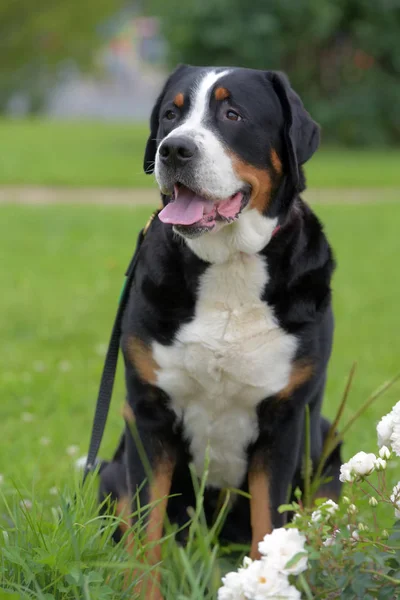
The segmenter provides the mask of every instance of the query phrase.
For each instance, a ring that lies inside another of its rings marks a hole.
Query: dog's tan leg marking
[[[150,486],[149,500],[150,510],[148,522],[146,529],[146,549],[145,554],[142,560],[145,565],[155,565],[161,561],[161,548],[160,539],[162,538],[163,528],[174,468],[175,464],[170,457],[163,457],[159,462],[153,473],[153,479]],[[161,574],[158,567],[142,578],[135,587],[135,593],[147,600],[163,600],[160,588]],[[130,554],[134,555],[136,546],[133,533],[127,535],[127,549]],[[141,574],[136,571],[126,573],[125,580],[126,586]]]
[[[255,560],[260,558],[260,554],[257,546],[267,533],[271,533],[272,529],[269,486],[268,476],[264,469],[256,467],[254,469],[250,469],[248,477],[248,482],[250,498],[250,509],[252,536],[252,540],[250,558]]]
[[[299,361],[298,363],[294,363],[292,369],[289,380],[289,382],[286,387],[281,390],[276,396],[280,399],[288,399],[292,395],[295,390],[303,384],[310,379],[313,373],[313,367],[310,363]]]
[[[136,337],[133,336],[128,338],[126,345],[126,351],[129,359],[136,369],[141,379],[145,382],[154,385],[156,382],[156,373],[158,366],[153,356],[152,351],[143,341]]]
[[[121,520],[118,526],[120,530],[122,535],[129,531],[132,524],[130,516],[132,512],[131,502],[128,496],[122,496],[118,501],[116,505],[116,516]]]

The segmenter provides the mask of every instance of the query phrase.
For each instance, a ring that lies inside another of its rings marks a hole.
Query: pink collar
[[[281,228],[280,224],[279,226],[278,224],[274,229],[272,233],[271,238],[275,236],[279,231]]]

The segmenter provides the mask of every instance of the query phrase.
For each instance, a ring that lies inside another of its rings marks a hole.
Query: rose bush
[[[332,500],[317,499],[313,510],[305,505],[298,489],[295,494],[298,501],[281,507],[280,511],[290,511],[294,516],[287,528],[276,529],[259,544],[261,560],[253,561],[246,557],[237,572],[228,573],[223,579],[217,600],[261,600],[273,598],[280,600],[338,598],[353,600],[357,598],[387,600],[400,599],[400,520],[400,481],[393,487],[387,482],[387,469],[389,465],[395,468],[400,454],[400,401],[383,417],[377,426],[378,442],[377,454],[360,451],[341,467],[340,480],[348,486],[338,505]]]

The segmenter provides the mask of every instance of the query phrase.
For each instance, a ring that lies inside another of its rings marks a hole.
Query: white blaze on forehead
[[[187,119],[182,127],[192,128],[202,123],[209,104],[211,91],[218,80],[229,73],[229,70],[225,70],[221,72],[217,72],[213,71],[209,72],[196,84],[194,89],[191,94],[191,100],[192,104],[190,112]]]

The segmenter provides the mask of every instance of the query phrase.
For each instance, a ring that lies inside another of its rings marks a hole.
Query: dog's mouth
[[[240,213],[246,205],[249,198],[249,194],[247,190],[239,191],[225,199],[213,199],[202,195],[180,183],[176,183],[173,190],[170,201],[159,214],[160,220],[165,223],[171,224],[181,231],[196,229],[198,232],[213,229],[218,221],[223,222],[230,223],[237,219]]]

